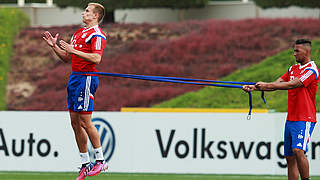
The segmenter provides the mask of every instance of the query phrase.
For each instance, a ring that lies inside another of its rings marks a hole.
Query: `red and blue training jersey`
[[[288,108],[287,121],[301,121],[316,122],[316,110],[315,101],[318,83],[319,83],[319,70],[315,63],[312,61],[304,65],[296,64],[290,67],[287,72],[280,77],[285,81],[290,81],[298,77],[303,84],[302,87],[291,89],[288,90]]]
[[[86,53],[94,53],[98,54],[102,56],[104,48],[105,48],[107,42],[105,33],[102,31],[98,25],[97,25],[90,28],[81,28],[75,32],[71,39],[71,43],[75,49]],[[77,56],[78,55],[71,54],[71,57],[72,71],[77,72],[94,72],[98,71],[95,68],[96,64],[93,63],[85,60],[84,59]]]

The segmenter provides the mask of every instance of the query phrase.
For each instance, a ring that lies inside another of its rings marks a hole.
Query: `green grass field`
[[[126,173],[104,173],[94,177],[87,177],[86,180],[107,180],[105,179],[112,180],[262,180],[266,179],[271,180],[284,180],[288,178],[285,176],[271,176],[263,175],[265,176],[243,175],[209,175],[187,174],[142,174],[136,173],[132,174]],[[76,179],[77,173],[58,173],[26,172],[0,172],[0,179],[3,180],[69,180]],[[312,177],[312,180],[320,180],[320,176],[316,177]]]

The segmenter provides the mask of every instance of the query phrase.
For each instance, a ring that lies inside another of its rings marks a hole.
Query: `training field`
[[[273,180],[284,180],[288,178],[284,176],[270,176],[264,175],[266,176],[240,175],[208,175],[186,174],[140,174],[134,173],[136,174],[122,173],[104,173],[94,177],[87,177],[86,180],[107,180],[105,179],[112,180],[262,180],[266,179]],[[77,173],[55,173],[19,172],[0,172],[0,179],[3,180],[69,180],[76,179]],[[320,180],[319,176],[315,177],[314,175],[311,180]]]

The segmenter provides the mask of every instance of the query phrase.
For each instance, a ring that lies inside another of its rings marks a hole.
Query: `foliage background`
[[[0,100],[0,110],[4,110],[6,109],[5,96],[6,93],[7,75],[10,68],[9,65],[10,59],[12,55],[12,46],[14,42],[15,37],[22,28],[28,26],[30,22],[29,21],[28,17],[19,9],[11,8],[1,8],[0,6],[0,25],[1,23],[0,30],[0,95],[1,93]]]
[[[285,8],[290,6],[294,6],[312,8],[319,8],[320,6],[320,1],[318,0],[253,0],[256,4],[258,6],[264,9],[269,8]]]
[[[248,108],[248,95],[240,89],[224,88],[215,87],[215,88],[207,87],[197,92],[187,93],[179,97],[160,104],[153,107],[193,107],[202,108],[206,107],[219,108]],[[296,64],[292,49],[290,49],[274,56],[266,58],[265,60],[258,64],[251,66],[248,68],[239,70],[221,79],[229,82],[230,81],[258,82],[259,81],[270,82],[274,81],[284,74],[291,65]],[[279,91],[267,92],[265,94],[267,102],[267,108],[261,99],[260,92],[253,92],[253,102],[254,108],[264,108],[273,109],[279,112],[287,112],[287,91]],[[311,59],[315,61],[318,66],[320,65],[319,53],[320,51],[320,40],[313,41],[313,50]],[[317,90],[316,104],[318,112],[320,108],[320,92]]]
[[[181,23],[149,24],[105,24],[103,30],[111,35],[108,45],[104,52],[102,61],[97,67],[99,71],[132,74],[138,74],[210,79],[220,79],[232,73],[263,61],[265,58],[291,48],[295,40],[302,37],[313,40],[320,37],[320,19],[294,19],[252,19],[232,21],[227,20],[188,21]],[[28,28],[22,31],[15,42],[7,93],[9,110],[66,110],[66,86],[71,69],[70,65],[62,63],[46,45],[42,38],[44,31],[48,30],[53,34],[60,33],[60,38],[66,41],[70,40],[72,33],[77,30],[80,26],[61,26],[63,27],[40,28]],[[164,83],[109,77],[101,77],[95,101],[95,109],[103,111],[118,111],[122,107],[149,107],[191,91],[196,91],[204,87],[168,83]],[[220,103],[219,107],[224,106],[229,108],[248,107],[247,96],[243,93],[243,100],[236,98],[240,93],[237,88],[235,94],[229,93],[223,95],[229,103],[217,101],[211,98],[214,94],[207,96],[203,95],[205,100],[199,99],[194,101],[184,100],[192,107],[217,107],[214,103]],[[287,62],[282,70],[287,68]],[[260,103],[260,100],[255,100],[255,103]],[[285,101],[281,106],[286,107]],[[275,74],[271,70],[269,74]],[[239,80],[240,76],[233,80]]]

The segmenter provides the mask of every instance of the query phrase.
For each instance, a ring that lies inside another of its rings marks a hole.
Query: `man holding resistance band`
[[[307,151],[309,141],[316,123],[316,110],[315,101],[317,88],[319,80],[319,71],[316,65],[310,58],[312,46],[311,41],[304,39],[300,39],[295,42],[294,51],[294,55],[298,64],[291,66],[285,74],[284,74],[274,82],[267,83],[263,82],[259,82],[254,85],[247,85],[243,86],[243,90],[248,92],[249,91],[258,90],[263,91],[288,90],[288,110],[287,119],[285,124],[284,141],[284,153],[288,166],[288,180],[299,180],[299,173],[302,180],[309,180],[309,164],[305,154]]]
[[[82,166],[79,173],[77,180],[82,180],[86,178],[86,176],[93,176],[98,174],[102,171],[107,169],[107,164],[104,160],[100,139],[98,132],[91,120],[93,105],[94,95],[98,86],[99,81],[97,76],[85,75],[80,75],[70,74],[67,90],[68,94],[67,98],[72,127],[74,132],[77,145],[80,152],[80,158]],[[99,22],[104,18],[105,10],[103,6],[97,3],[89,3],[82,16],[85,27],[78,30],[74,33],[71,39],[70,44],[62,40],[60,42],[60,48],[57,44],[58,34],[56,34],[54,38],[47,30],[44,34],[43,38],[59,57],[62,61],[67,62],[71,61],[73,72],[96,72],[95,66],[100,63],[103,51],[106,45],[106,36],[99,26]],[[90,161],[87,144],[87,140],[88,136],[94,148],[94,154],[96,159],[95,163],[91,163]]]

